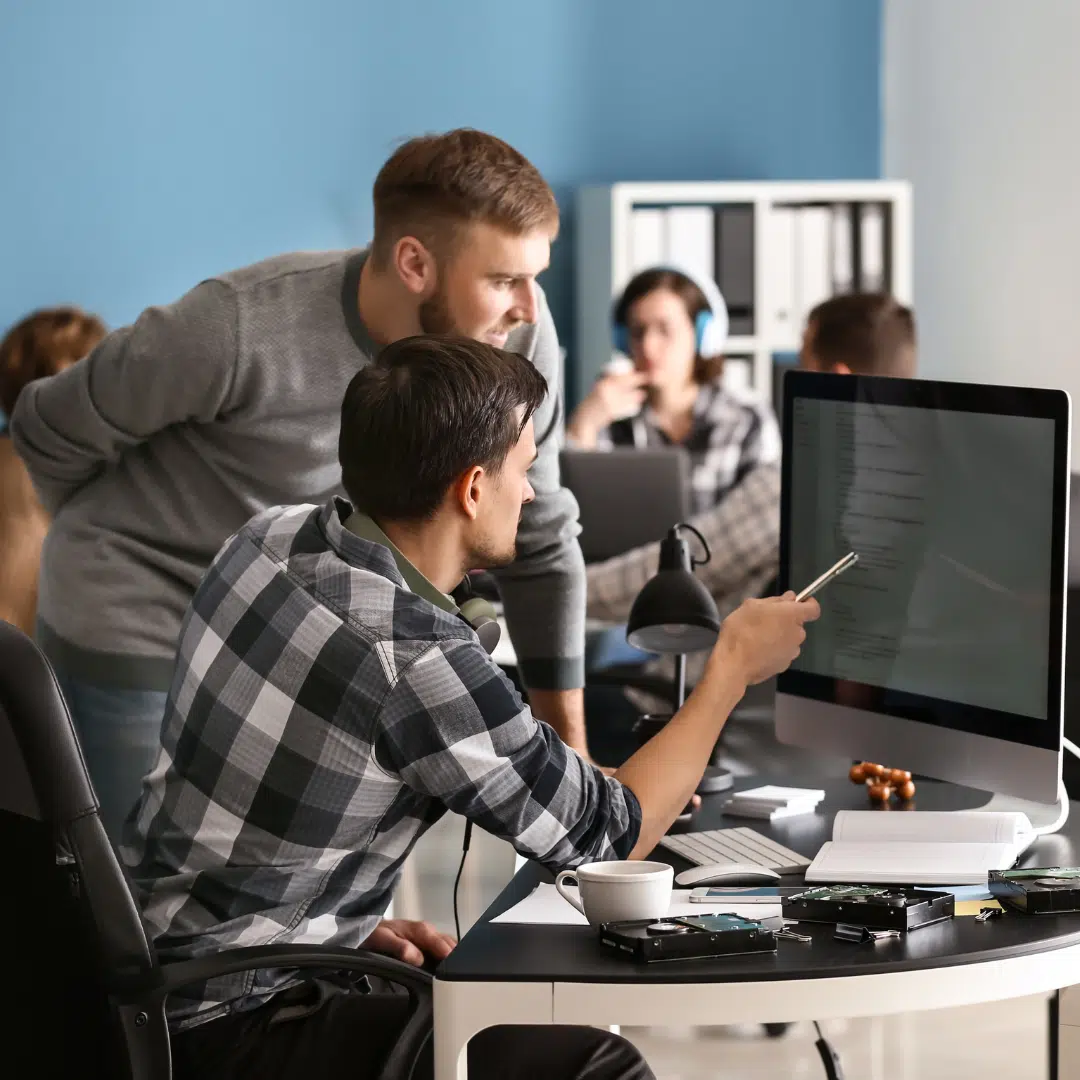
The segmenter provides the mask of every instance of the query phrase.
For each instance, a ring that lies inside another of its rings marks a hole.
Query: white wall
[[[1056,387],[1069,390],[1074,402],[1074,469],[1080,456],[1080,143],[1080,0],[885,0],[884,57],[884,176],[914,181],[914,298],[920,330],[920,373],[926,377]]]

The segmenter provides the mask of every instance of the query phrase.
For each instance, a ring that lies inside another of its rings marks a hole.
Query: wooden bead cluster
[[[891,769],[875,763],[863,762],[852,766],[848,776],[854,784],[866,784],[870,800],[887,804],[894,793],[904,802],[910,801],[915,796],[915,785],[908,770]]]

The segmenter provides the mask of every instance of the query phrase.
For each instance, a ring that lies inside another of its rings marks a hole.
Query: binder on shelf
[[[714,210],[708,206],[672,206],[667,211],[667,248],[665,261],[687,270],[705,279],[715,279],[716,271],[714,257]]]
[[[755,267],[754,236],[754,208],[752,204],[721,206],[715,212],[715,251],[716,279],[728,307],[730,334],[734,336],[749,336],[755,334],[754,289]]]
[[[771,338],[777,348],[798,349],[802,330],[797,320],[795,289],[795,223],[796,207],[778,204],[772,208],[766,219],[766,250],[764,254],[768,279],[768,294],[771,298],[770,305]]]
[[[667,234],[667,213],[663,208],[643,207],[636,207],[631,211],[630,224],[630,253],[631,275],[652,266],[660,265],[667,260],[668,241]]]
[[[800,335],[808,314],[818,304],[832,295],[832,263],[830,247],[830,236],[832,228],[832,208],[825,206],[804,206],[798,208],[795,220],[795,254],[796,334]]]
[[[722,372],[723,385],[727,389],[735,392],[752,390],[754,386],[753,373],[753,358],[743,356],[725,356]]]
[[[854,207],[848,203],[841,203],[832,207],[831,249],[832,267],[832,293],[836,295],[853,292],[856,284],[854,230],[855,222]]]
[[[884,290],[887,286],[885,269],[885,220],[884,207],[878,203],[864,203],[859,208],[859,252],[860,264],[859,287],[862,292],[875,292]]]

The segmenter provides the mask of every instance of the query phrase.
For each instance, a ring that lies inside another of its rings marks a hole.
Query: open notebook
[[[1035,837],[1029,820],[1024,813],[969,811],[947,812],[926,811],[920,812],[841,811],[836,814],[831,841],[825,843],[806,872],[807,883],[986,884],[988,870],[1009,869]]]

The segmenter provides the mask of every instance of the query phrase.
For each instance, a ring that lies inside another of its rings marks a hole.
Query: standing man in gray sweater
[[[43,550],[38,633],[70,704],[109,832],[115,838],[154,759],[182,619],[203,573],[225,540],[259,512],[276,504],[323,503],[340,485],[337,451],[340,405],[349,380],[384,345],[416,333],[454,332],[525,354],[552,388],[534,418],[539,455],[529,474],[536,498],[523,509],[516,563],[498,573],[506,615],[534,712],[586,756],[583,713],[584,579],[575,501],[559,482],[561,370],[556,331],[536,276],[546,268],[559,220],[553,193],[534,166],[503,141],[473,130],[459,130],[402,144],[381,169],[374,184],[374,234],[370,248],[351,252],[286,255],[206,280],[171,305],[150,308],[67,371],[31,385],[20,396],[10,430],[45,508],[55,517]]]

